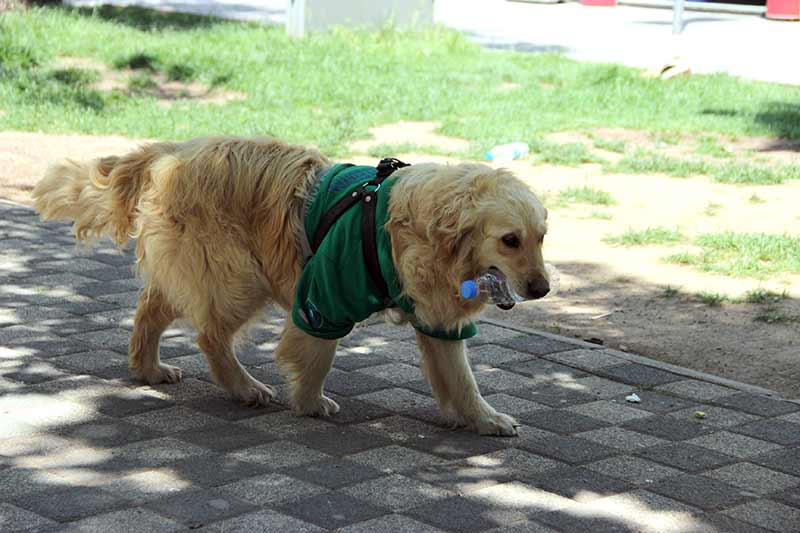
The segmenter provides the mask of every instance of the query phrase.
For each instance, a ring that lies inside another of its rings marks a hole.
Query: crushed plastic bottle
[[[485,157],[489,161],[501,162],[510,161],[526,157],[529,153],[529,145],[523,142],[517,142],[513,143],[496,146],[486,153]]]
[[[505,275],[497,269],[490,269],[486,272],[475,279],[462,282],[460,292],[462,297],[466,299],[480,298],[482,302],[510,308],[517,303],[525,301],[525,298],[519,295],[510,285]]]

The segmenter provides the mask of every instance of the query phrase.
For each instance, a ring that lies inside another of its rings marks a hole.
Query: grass
[[[737,277],[749,277],[764,278],[770,275],[780,273],[800,273],[800,238],[787,235],[779,235],[758,233],[748,234],[729,232],[703,234],[696,238],[694,243],[701,248],[700,253],[694,254],[686,252],[675,254],[665,259],[670,262],[694,266],[702,270]]]
[[[603,163],[604,160],[594,154],[582,143],[565,143],[561,144],[542,140],[538,140],[532,144],[532,150],[538,153],[537,157],[534,159],[534,163],[567,166],[577,166],[588,163]]]
[[[765,200],[756,194],[754,193],[748,198],[748,202],[754,204],[762,204],[766,203],[766,200]]]
[[[421,145],[413,143],[396,143],[392,144],[381,144],[370,147],[367,151],[367,155],[377,158],[393,157],[403,153],[421,153],[433,155],[448,155],[448,153],[434,146],[428,145]]]
[[[182,139],[206,134],[275,135],[292,142],[314,144],[331,156],[346,155],[348,142],[368,136],[368,127],[404,120],[440,120],[442,133],[472,141],[472,156],[479,158],[493,145],[520,140],[533,145],[549,132],[610,127],[641,129],[669,139],[702,132],[719,135],[764,135],[800,139],[800,91],[795,87],[745,81],[722,75],[699,75],[667,82],[642,77],[637,70],[614,65],[579,63],[556,55],[484,50],[453,31],[435,28],[421,32],[335,30],[301,40],[288,38],[283,28],[141,9],[104,6],[96,9],[34,8],[0,14],[0,99],[3,103],[0,130],[118,134],[132,137]],[[58,55],[85,57],[124,69],[138,65],[131,58],[142,60],[142,70],[155,68],[178,80],[190,77],[202,84],[245,93],[248,99],[214,106],[190,101],[162,107],[155,98],[143,93],[126,96],[61,82],[46,76]],[[588,158],[583,148],[556,146],[539,152],[543,160],[569,164]],[[507,91],[502,84],[511,79],[526,90]]]
[[[698,139],[699,144],[695,152],[701,155],[711,156],[717,158],[730,158],[733,154],[723,147],[716,138],[708,136],[703,136]]]
[[[699,301],[707,305],[712,307],[716,307],[720,306],[724,302],[729,301],[729,297],[720,293],[710,292],[700,292],[695,295]]]
[[[626,142],[619,140],[607,140],[599,138],[594,138],[593,143],[596,148],[612,152],[619,153],[624,153],[626,149]]]
[[[611,244],[616,244],[626,246],[659,245],[669,245],[678,243],[686,239],[677,229],[672,229],[660,227],[654,227],[643,230],[628,229],[621,235],[604,238],[604,241]]]
[[[559,197],[559,203],[565,204],[574,203],[581,203],[595,205],[603,205],[608,206],[617,204],[610,193],[587,186],[582,187],[570,187],[560,192]]]
[[[647,151],[639,150],[632,154],[627,155],[615,164],[606,165],[605,170],[610,172],[636,174],[647,173],[661,173],[676,177],[687,177],[695,175],[706,175],[721,183],[736,184],[765,185],[781,184],[788,180],[800,179],[800,167],[796,165],[759,166],[740,162],[727,162],[723,164],[712,163],[702,160],[682,159]]]
[[[604,220],[613,220],[613,215],[607,212],[601,211],[593,211],[585,217],[591,219]]]
[[[800,315],[788,313],[775,307],[768,307],[756,316],[754,320],[771,324],[780,323],[800,323]]]
[[[789,298],[788,294],[785,290],[783,293],[778,293],[760,288],[748,291],[745,294],[739,301],[747,303],[760,304],[765,304],[778,301]]]
[[[712,217],[717,215],[723,206],[720,204],[713,202],[709,202],[703,212],[707,216]]]
[[[674,287],[668,285],[662,288],[661,297],[669,299],[679,296],[680,290]]]

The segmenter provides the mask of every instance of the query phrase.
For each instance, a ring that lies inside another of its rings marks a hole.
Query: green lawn
[[[653,227],[642,230],[629,229],[620,235],[607,237],[604,242],[626,246],[657,245],[670,245],[678,243],[686,239],[677,229],[657,227]]]
[[[179,139],[208,134],[275,135],[293,142],[312,143],[334,156],[346,153],[347,142],[368,136],[368,127],[400,120],[440,120],[443,133],[472,141],[469,155],[479,157],[494,144],[521,140],[542,148],[545,133],[564,130],[583,131],[597,127],[624,127],[663,133],[665,140],[676,134],[700,133],[749,134],[800,138],[800,89],[781,85],[740,81],[724,75],[700,76],[664,81],[642,77],[637,70],[611,65],[578,63],[558,56],[484,50],[452,31],[437,29],[421,33],[337,31],[300,40],[289,39],[282,28],[155,12],[141,9],[104,7],[96,10],[37,9],[0,14],[0,129],[54,132],[76,132]],[[95,73],[54,69],[54,59],[60,55],[95,58],[110,66],[137,65],[142,73],[129,82],[134,86],[147,86],[147,72],[154,68],[173,79],[189,79],[247,94],[247,99],[218,106],[185,101],[162,107],[153,97],[98,92],[88,87]],[[569,146],[557,153],[546,148],[540,160],[573,164],[590,158],[584,150]],[[733,182],[742,171],[728,173],[721,160],[719,176]],[[753,179],[775,182],[774,176],[758,174]]]

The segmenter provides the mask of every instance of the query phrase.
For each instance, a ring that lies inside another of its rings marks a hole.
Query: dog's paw
[[[255,380],[251,380],[250,382],[233,392],[235,397],[241,401],[244,406],[254,407],[265,406],[269,404],[275,396],[275,391],[270,387]]]
[[[319,397],[304,401],[294,401],[295,410],[298,414],[308,416],[321,416],[326,417],[331,416],[339,412],[340,408],[338,404],[333,400],[323,395],[319,396]]]
[[[482,435],[505,436],[518,436],[517,428],[521,425],[515,419],[508,415],[502,413],[492,412],[485,415],[476,421],[474,425],[477,432]]]
[[[182,372],[180,368],[162,363],[157,368],[141,369],[134,369],[132,372],[136,378],[150,385],[155,385],[165,383],[176,383],[182,380]]]

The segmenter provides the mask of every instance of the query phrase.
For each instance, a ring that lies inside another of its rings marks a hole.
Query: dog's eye
[[[510,248],[519,248],[520,244],[519,237],[515,234],[507,234],[502,237],[503,243]]]

